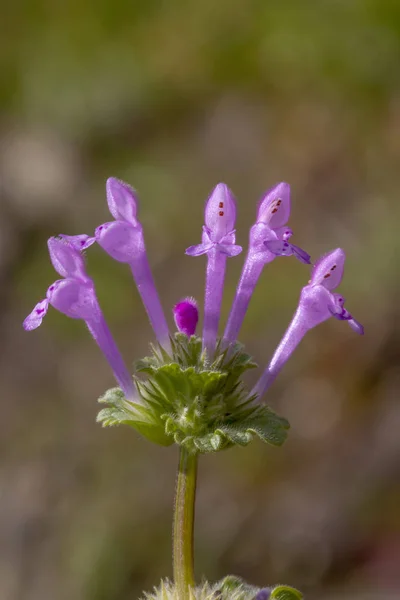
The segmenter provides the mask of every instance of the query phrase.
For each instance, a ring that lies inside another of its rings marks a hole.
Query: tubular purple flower
[[[310,256],[303,250],[288,241],[292,234],[292,230],[286,226],[290,213],[290,188],[289,184],[282,182],[268,190],[259,203],[256,222],[250,230],[249,247],[224,334],[224,339],[227,344],[236,341],[246,312],[257,282],[265,265],[273,260],[278,256],[294,256],[303,263],[310,264]]]
[[[189,247],[186,251],[186,255],[195,256],[206,254],[208,259],[206,274],[203,339],[203,348],[211,356],[215,350],[218,330],[227,258],[238,255],[242,250],[241,246],[235,244],[235,235],[236,205],[234,197],[228,187],[224,183],[219,183],[212,192],[206,204],[205,213],[205,225],[203,226],[202,243],[198,245]]]
[[[179,331],[183,333],[189,337],[195,334],[198,321],[198,308],[196,300],[193,298],[185,298],[176,304],[173,310],[175,323]]]
[[[115,220],[99,226],[95,232],[95,239],[104,250],[117,261],[129,264],[136,284],[157,339],[162,346],[168,351],[170,347],[169,330],[159,298],[148,261],[145,245],[142,226],[136,217],[137,211],[137,199],[135,191],[126,183],[114,178],[108,178],[106,186],[108,207]]]
[[[62,235],[57,238],[51,238],[47,241],[51,261],[55,269],[63,278],[56,281],[48,288],[45,299],[39,302],[25,320],[23,324],[25,330],[29,331],[39,327],[50,305],[69,317],[84,320],[90,332],[102,351],[110,365],[118,383],[128,400],[135,401],[135,395],[133,381],[126,367],[104,318],[95,293],[94,283],[86,273],[84,261],[77,247],[85,245],[90,238],[86,236],[66,236]]]
[[[294,316],[270,363],[251,392],[261,398],[276,377],[295,349],[308,331],[331,317],[347,321],[352,329],[361,336],[364,332],[363,326],[357,321],[352,316],[344,307],[344,298],[339,294],[333,292],[342,280],[344,270],[345,254],[343,250],[339,248],[320,258],[313,268],[311,279],[308,284],[302,290],[298,307]]]

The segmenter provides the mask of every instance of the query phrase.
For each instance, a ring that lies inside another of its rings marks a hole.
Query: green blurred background
[[[138,189],[149,257],[166,312],[181,297],[190,294],[202,300],[205,260],[186,257],[183,249],[200,241],[204,200],[218,180],[228,183],[238,199],[237,240],[246,247],[249,226],[254,222],[256,203],[263,191],[281,179],[291,183],[293,241],[316,256],[340,245],[347,251],[346,274],[340,290],[347,299],[347,307],[367,328],[364,339],[333,319],[309,334],[270,391],[270,404],[292,424],[289,441],[279,450],[255,442],[251,447],[201,458],[196,531],[197,576],[215,580],[231,572],[258,584],[285,582],[303,589],[309,600],[392,600],[400,598],[400,327],[399,277],[400,91],[400,4],[394,0],[113,0],[2,0],[0,26],[0,300],[1,304],[0,535],[0,598],[6,600],[133,600],[171,573],[170,527],[177,450],[157,448],[127,429],[102,430],[95,422],[97,397],[113,383],[112,374],[82,325],[51,310],[41,329],[29,334],[22,331],[21,322],[55,277],[45,247],[50,234],[91,232],[108,218],[104,184],[110,174],[125,179]],[[308,268],[293,259],[278,259],[266,268],[254,296],[240,338],[264,367],[295,309],[300,288],[309,278]],[[99,297],[116,339],[129,363],[146,353],[152,334],[127,267],[92,247],[88,267],[97,284]],[[226,318],[244,258],[229,260],[223,311]]]

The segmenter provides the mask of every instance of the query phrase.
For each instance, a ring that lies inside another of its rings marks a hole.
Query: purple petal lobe
[[[364,335],[364,329],[363,325],[353,318],[352,318],[348,320],[348,323],[353,330],[360,335]]]
[[[73,277],[85,279],[87,278],[85,268],[85,264],[83,258],[78,250],[64,238],[57,238],[53,237],[48,240],[48,247],[51,261],[56,271],[63,277]]]
[[[305,251],[299,247],[293,244],[291,244],[291,246],[293,254],[297,259],[305,264],[311,264],[311,258],[309,254]]]
[[[341,248],[337,248],[337,249],[323,256],[316,262],[312,271],[311,281],[311,285],[322,285],[329,290],[334,290],[340,283],[342,279],[344,271],[345,253]]]
[[[81,251],[85,250],[97,241],[95,237],[91,237],[85,234],[75,235],[73,236],[62,234],[61,233],[58,237],[64,240],[71,245],[77,250]]]
[[[344,298],[339,294],[330,293],[332,302],[330,306],[328,307],[333,317],[339,320],[343,321],[347,321],[350,326],[354,331],[360,335],[364,335],[364,328],[358,321],[354,319],[350,312],[344,308]]]
[[[271,252],[277,256],[288,256],[292,255],[292,248],[290,243],[282,240],[268,240],[264,242],[264,246]]]
[[[93,284],[89,281],[84,282],[74,279],[66,279],[58,282],[48,297],[49,303],[55,308],[61,312],[72,318],[88,320],[89,319],[95,319],[99,316],[100,310],[95,294]]]
[[[176,325],[179,331],[189,336],[194,335],[198,320],[198,310],[197,303],[194,298],[186,298],[174,306],[173,312]]]
[[[264,242],[264,246],[271,252],[276,255],[289,256],[293,255],[301,262],[305,264],[311,264],[311,258],[309,254],[299,247],[286,241],[282,240],[268,240]]]
[[[269,189],[265,194],[259,203],[257,217],[257,222],[263,222],[273,229],[281,228],[285,225],[289,219],[290,213],[290,188],[289,184],[282,182]]]
[[[236,256],[242,252],[242,247],[238,245],[232,244],[216,244],[216,248],[222,253],[228,255],[226,256],[232,257]]]
[[[231,191],[225,184],[219,183],[212,192],[206,204],[205,215],[205,221],[206,227],[210,230],[212,241],[219,242],[223,237],[234,229],[236,217],[236,203]]]
[[[110,212],[115,219],[125,221],[135,226],[137,223],[136,217],[137,209],[137,197],[134,189],[126,183],[115,178],[112,177],[107,180],[106,186],[107,200]]]
[[[48,300],[44,299],[37,304],[34,308],[32,312],[27,316],[23,323],[23,326],[26,331],[34,330],[41,325],[43,318],[47,312],[48,308]]]
[[[199,256],[207,253],[212,249],[214,245],[212,244],[203,244],[202,242],[202,244],[191,246],[186,249],[185,253],[190,256]]]
[[[115,221],[101,225],[97,228],[95,232],[96,239],[99,245],[111,256],[118,261],[128,263],[130,262],[141,253],[145,252],[145,248],[142,227],[138,224],[134,226],[125,221]]]

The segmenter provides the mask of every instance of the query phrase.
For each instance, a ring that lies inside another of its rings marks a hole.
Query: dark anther
[[[219,203],[219,208],[223,208],[224,207],[224,203],[222,202]]]
[[[219,216],[224,216],[224,212],[223,211],[219,211]]]

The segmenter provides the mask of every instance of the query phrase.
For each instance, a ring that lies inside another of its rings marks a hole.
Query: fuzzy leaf
[[[141,404],[128,403],[119,387],[111,389],[100,398],[100,402],[109,406],[99,413],[98,420],[105,426],[122,424],[129,425],[151,440],[164,445],[174,443],[182,445],[190,452],[206,453],[220,451],[235,445],[246,446],[255,438],[276,446],[282,445],[287,436],[288,423],[266,406],[258,404],[255,397],[250,397],[242,381],[244,371],[257,366],[239,343],[228,349],[217,348],[215,359],[210,363],[203,352],[201,339],[194,336],[189,337],[179,333],[171,339],[171,355],[159,346],[152,347],[152,354],[137,363],[137,370],[144,378],[135,377]]]
[[[303,595],[297,590],[288,586],[281,585],[274,588],[271,592],[270,600],[303,600]]]

